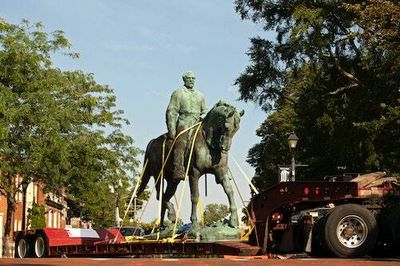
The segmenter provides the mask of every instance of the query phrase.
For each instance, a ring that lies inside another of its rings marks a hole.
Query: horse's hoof
[[[168,215],[167,216],[169,221],[174,222],[176,221],[176,215],[174,214],[168,213]]]
[[[234,219],[231,218],[229,222],[230,226],[235,228],[239,227],[239,224],[238,219],[232,218]]]
[[[196,232],[199,231],[200,228],[198,223],[192,223],[192,232]]]

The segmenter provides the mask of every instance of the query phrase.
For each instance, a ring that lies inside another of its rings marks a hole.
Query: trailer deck
[[[159,255],[165,254],[181,256],[190,255],[199,256],[216,255],[251,256],[260,255],[260,248],[241,242],[228,241],[206,242],[187,242],[182,241],[170,243],[157,241],[152,242],[144,241],[133,243],[108,244],[86,245],[79,245],[57,246],[49,247],[48,252],[48,256],[52,257],[75,256],[136,256]]]

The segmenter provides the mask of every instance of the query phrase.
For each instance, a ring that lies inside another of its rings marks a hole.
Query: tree
[[[230,213],[227,205],[223,204],[217,204],[213,203],[211,204],[207,204],[204,210],[204,224],[206,225],[210,225],[224,218]]]
[[[303,178],[320,177],[336,171],[337,166],[345,166],[348,171],[362,172],[383,169],[395,172],[399,171],[398,157],[399,147],[398,113],[400,93],[398,87],[400,76],[399,60],[400,50],[400,4],[396,1],[310,1],[260,1],[236,0],[236,10],[242,17],[264,25],[266,31],[276,31],[276,41],[266,40],[260,37],[252,38],[248,54],[252,63],[236,80],[242,100],[257,102],[270,115],[257,132],[263,140],[249,151],[249,161],[256,169],[256,181],[260,186],[272,182],[266,180],[266,174],[270,180],[277,163],[288,161],[290,150],[282,148],[286,145],[287,134],[294,130],[300,138],[299,149],[295,157],[311,166],[303,172]]]
[[[51,144],[55,143],[53,127],[54,119],[50,114],[55,112],[51,112],[54,101],[48,89],[51,85],[51,81],[60,72],[49,69],[51,64],[49,53],[53,50],[67,48],[69,44],[61,32],[53,33],[52,38],[48,39],[46,34],[37,30],[41,28],[40,24],[35,25],[36,30],[32,30],[31,26],[25,20],[21,26],[9,24],[0,18],[0,72],[1,110],[2,124],[0,144],[2,165],[1,166],[1,193],[7,198],[7,212],[5,230],[5,237],[7,245],[11,227],[11,218],[15,208],[15,193],[21,190],[22,184],[31,182],[33,178],[32,174],[38,166],[38,159],[41,155],[40,149],[47,150]],[[41,178],[44,173],[38,173],[34,178]],[[16,177],[21,178],[20,182]]]
[[[45,214],[45,206],[41,204],[33,203],[32,207],[28,209],[28,214],[29,228],[32,230],[37,229],[41,229],[45,227],[46,227]]]
[[[76,58],[76,53],[69,52],[70,45],[62,31],[56,31],[50,34],[45,33],[40,22],[32,25],[26,20],[19,25],[9,24],[0,18],[0,114],[2,118],[0,125],[0,155],[1,161],[0,190],[7,200],[7,213],[5,231],[6,243],[11,229],[11,218],[15,208],[15,193],[21,190],[22,184],[37,181],[43,183],[47,191],[57,192],[60,187],[65,187],[71,200],[75,200],[79,206],[83,206],[86,214],[100,225],[108,224],[100,222],[104,217],[104,213],[113,212],[113,206],[110,202],[107,191],[108,185],[120,181],[125,189],[132,183],[132,178],[139,163],[136,157],[140,150],[135,147],[132,138],[123,134],[120,128],[129,122],[122,117],[123,111],[115,109],[115,97],[111,88],[96,83],[93,74],[87,74],[80,71],[63,71],[53,66],[51,59],[52,53],[63,53]]]

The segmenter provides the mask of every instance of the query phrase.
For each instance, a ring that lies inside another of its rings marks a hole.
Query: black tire
[[[15,242],[15,257],[18,258],[26,258],[31,256],[31,252],[32,248],[31,243],[26,237],[21,234],[22,235],[18,236]]]
[[[33,250],[34,256],[38,258],[47,257],[48,255],[48,244],[47,239],[43,233],[39,232],[35,237],[35,241],[33,246]]]
[[[327,218],[325,226],[324,235],[327,248],[335,255],[339,257],[360,257],[365,255],[373,249],[376,243],[378,235],[378,228],[376,220],[373,214],[368,210],[357,204],[347,204],[336,207]]]

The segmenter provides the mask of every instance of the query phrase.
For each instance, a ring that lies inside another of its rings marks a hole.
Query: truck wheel
[[[19,258],[25,258],[29,257],[31,246],[27,238],[26,237],[21,235],[22,236],[17,237],[16,242],[15,256]]]
[[[373,249],[376,243],[378,235],[378,229],[376,219],[370,211],[357,204],[347,204],[336,207],[327,218],[325,229],[325,239],[327,248],[339,257],[356,257],[363,256]]]
[[[39,258],[46,257],[47,255],[47,241],[43,233],[38,233],[36,236],[35,240],[34,249],[34,253],[35,257]]]

